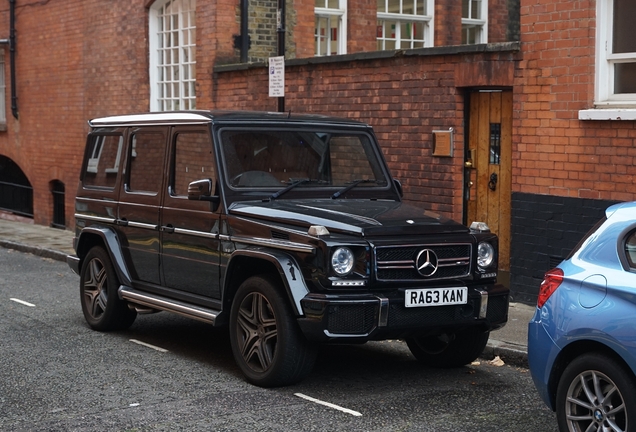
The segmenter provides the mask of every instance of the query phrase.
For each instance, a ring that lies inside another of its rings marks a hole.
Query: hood
[[[246,201],[233,203],[228,210],[231,215],[265,220],[307,228],[313,225],[325,226],[330,232],[348,233],[363,236],[385,236],[469,232],[467,227],[443,216],[402,202],[378,200],[343,200],[323,199],[321,200],[300,200]]]

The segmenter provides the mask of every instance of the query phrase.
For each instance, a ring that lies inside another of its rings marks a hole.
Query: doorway
[[[469,98],[468,125],[468,137],[465,156],[465,189],[464,193],[465,223],[469,224],[473,221],[486,222],[490,228],[499,238],[499,270],[509,273],[510,265],[511,164],[512,154],[512,90],[481,90],[468,93]]]

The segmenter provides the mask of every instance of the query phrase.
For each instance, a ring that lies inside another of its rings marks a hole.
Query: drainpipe
[[[15,58],[16,50],[15,21],[15,0],[9,0],[10,4],[10,38],[9,43],[11,68],[10,66],[11,92],[11,105],[12,113],[15,119],[18,119],[17,93],[16,80]]]
[[[241,0],[240,4],[241,10],[241,21],[240,25],[241,35],[234,35],[234,49],[240,49],[240,63],[248,63],[248,53],[250,46],[250,38],[248,32],[249,4],[249,0]]]
[[[284,57],[285,53],[285,31],[286,0],[278,0],[277,22],[278,26],[277,32],[278,38],[278,45],[277,54]],[[278,97],[278,112],[285,112],[285,97]]]
[[[10,39],[0,39],[0,45],[8,45],[10,50],[11,76],[11,87],[12,113],[15,118],[18,119],[17,101],[17,96],[15,74],[15,4],[15,0],[10,0]]]

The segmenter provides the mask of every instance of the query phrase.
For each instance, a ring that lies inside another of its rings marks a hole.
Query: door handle
[[[490,190],[494,191],[496,190],[496,186],[498,181],[498,177],[496,173],[492,173],[490,177],[490,182],[489,180],[488,186]]]
[[[169,225],[161,227],[161,231],[165,232],[166,233],[174,233],[175,229],[174,226],[173,226],[169,224]]]

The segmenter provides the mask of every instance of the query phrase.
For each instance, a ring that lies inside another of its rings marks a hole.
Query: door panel
[[[170,184],[164,190],[165,196],[161,219],[162,265],[163,274],[166,287],[214,299],[220,299],[219,276],[220,259],[219,254],[218,226],[219,214],[212,211],[211,202],[187,200],[187,185],[194,180],[209,179],[216,185],[216,178],[212,153],[212,142],[207,129],[195,129],[175,128],[171,141],[170,172]]]
[[[512,91],[483,91],[470,93],[468,148],[466,159],[467,179],[466,206],[468,223],[476,220],[486,222],[494,233],[499,236],[499,268],[504,271],[509,270],[510,236],[511,167],[512,145]]]

